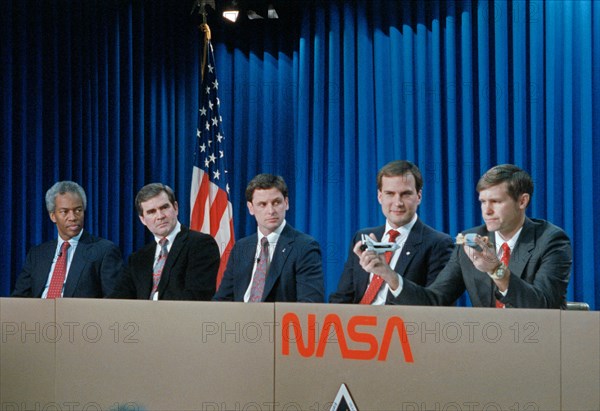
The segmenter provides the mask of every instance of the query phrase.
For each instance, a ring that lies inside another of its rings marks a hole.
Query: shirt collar
[[[286,225],[286,220],[284,219],[281,225],[275,230],[266,236],[270,244],[276,244],[282,232]],[[258,243],[259,245],[262,239],[265,235],[258,229],[257,228],[258,238]]]
[[[83,233],[83,229],[82,229],[79,234],[75,236],[68,240],[65,240],[60,237],[60,234],[58,237],[58,242],[57,246],[58,250],[60,250],[64,242],[67,241],[69,242],[71,248],[76,247]]]
[[[397,239],[406,239],[416,222],[418,218],[418,216],[415,212],[415,214],[409,223],[405,224],[405,225],[398,228],[393,228],[387,220],[386,221],[384,236],[386,236],[389,231],[394,229],[398,231],[400,234]]]
[[[515,233],[515,234],[512,238],[507,241],[503,240],[498,231],[494,232],[495,238],[496,251],[499,252],[502,246],[505,242],[507,243],[511,251],[513,250],[519,237],[521,232],[522,232],[523,226]]]
[[[168,244],[168,249],[170,249],[170,247],[174,242],[175,238],[181,230],[181,225],[179,221],[177,221],[177,223],[173,230],[165,237],[168,241],[167,246]],[[164,237],[159,237],[155,236],[155,241],[159,246],[160,244],[159,245],[160,240]]]

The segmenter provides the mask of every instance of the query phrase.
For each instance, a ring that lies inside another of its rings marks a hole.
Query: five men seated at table
[[[31,248],[11,296],[44,298],[75,297],[100,298],[104,297],[161,300],[203,300],[253,302],[325,302],[325,297],[320,245],[315,239],[293,228],[285,219],[289,205],[288,188],[282,177],[269,174],[259,174],[251,180],[246,189],[247,209],[257,222],[257,232],[236,242],[230,255],[220,287],[216,290],[216,280],[220,259],[218,246],[212,237],[189,229],[178,222],[178,205],[172,189],[160,183],[147,184],[137,194],[135,204],[140,220],[154,236],[154,241],[131,255],[123,268],[120,250],[110,241],[95,237],[83,230],[86,197],[82,187],[70,181],[57,182],[46,194],[46,205],[50,218],[57,225],[58,238]],[[466,290],[473,306],[505,308],[565,308],[572,258],[570,240],[563,230],[546,221],[527,217],[525,213],[533,194],[533,181],[527,172],[511,164],[497,165],[484,173],[477,185],[484,225],[464,231],[475,234],[475,246],[455,245],[451,237],[426,225],[416,214],[422,198],[423,180],[418,167],[408,161],[399,160],[386,164],[377,175],[377,198],[386,219],[385,225],[359,230],[354,237],[337,289],[329,298],[330,303],[421,305],[452,305]],[[396,243],[395,252],[379,253],[363,247],[363,234],[376,241]]]

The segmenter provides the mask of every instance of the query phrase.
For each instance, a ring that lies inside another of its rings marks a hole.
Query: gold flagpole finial
[[[204,23],[199,26],[199,28],[204,34],[203,51],[201,67],[201,79],[203,80],[204,77],[205,65],[206,67],[208,48],[208,44],[211,39],[211,31],[209,26],[205,23]]]
[[[199,27],[199,29],[203,32],[204,32],[205,37],[205,41],[210,40],[211,40],[211,32],[210,28],[206,22],[204,21]],[[204,17],[205,19],[205,16]]]

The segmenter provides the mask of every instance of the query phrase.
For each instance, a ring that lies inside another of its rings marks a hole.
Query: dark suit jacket
[[[454,246],[453,241],[448,235],[435,230],[417,219],[404,245],[394,270],[403,277],[424,286],[432,283],[448,261]],[[373,233],[379,240],[383,237],[386,225],[362,229],[356,233],[351,243],[347,260],[336,291],[329,296],[329,303],[359,303],[368,287],[370,274],[361,268],[358,257],[353,251],[354,245],[361,240],[361,235]],[[388,292],[388,304],[394,298],[392,294]]]
[[[296,230],[287,223],[276,245],[265,283],[262,301],[271,302],[307,302],[320,303],[324,302],[324,286],[320,247],[315,239]],[[231,252],[223,279],[214,299],[220,301],[244,301],[244,296],[251,280],[258,239],[258,235],[254,234],[236,242]]]
[[[546,221],[526,218],[523,228],[511,256],[509,264],[510,278],[507,295],[503,297],[499,294],[493,281],[487,274],[476,269],[461,247],[456,247],[449,262],[432,285],[425,289],[410,281],[405,281],[403,289],[398,298],[398,303],[416,305],[450,305],[463,294],[466,288],[473,305],[477,307],[493,307],[494,297],[503,302],[506,307],[529,308],[564,308],[566,304],[566,293],[572,261],[572,253],[569,239],[564,231]],[[492,244],[495,240],[494,232],[488,232],[485,225],[466,231],[478,233],[489,238]]]
[[[110,241],[92,235],[84,230],[79,241],[68,272],[64,290],[63,297],[93,298],[103,298],[112,292],[115,286],[123,264],[120,250]],[[22,271],[18,277],[12,297],[41,297],[49,276],[57,245],[57,240],[55,239],[34,247],[29,251]]]
[[[220,251],[215,241],[210,235],[190,230],[182,225],[181,230],[175,238],[165,262],[158,287],[158,295],[160,300],[210,300],[215,293],[216,281],[220,260]],[[110,295],[111,298],[132,299],[149,299],[152,288],[153,278],[153,269],[157,244],[152,242],[130,256],[114,293]]]

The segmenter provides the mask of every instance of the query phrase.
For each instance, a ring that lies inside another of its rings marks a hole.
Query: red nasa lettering
[[[304,357],[323,357],[328,342],[328,337],[334,333],[337,337],[337,343],[343,359],[370,360],[377,358],[378,361],[386,361],[390,346],[397,339],[393,336],[398,335],[405,361],[410,364],[414,361],[404,322],[401,318],[394,316],[388,319],[385,327],[384,334],[380,342],[375,335],[365,330],[359,332],[359,327],[376,327],[378,320],[377,316],[358,315],[350,318],[345,329],[339,316],[335,314],[329,314],[325,316],[320,332],[317,345],[316,336],[316,314],[308,314],[308,322],[307,333],[303,332],[298,316],[294,313],[284,313],[282,320],[282,354],[286,356],[290,355],[291,334],[294,333],[296,346],[299,354]],[[366,345],[366,349],[353,349],[348,347],[348,340]]]

